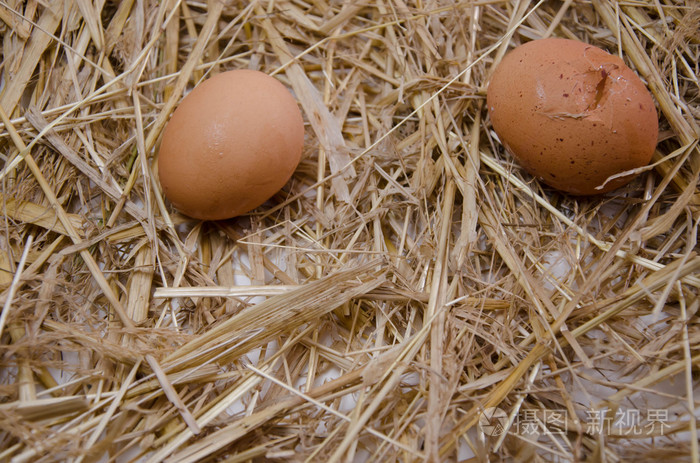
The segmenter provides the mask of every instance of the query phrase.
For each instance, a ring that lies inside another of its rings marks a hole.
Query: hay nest
[[[303,1],[9,0],[0,3],[2,50],[2,232],[0,236],[1,304],[0,460],[18,462],[65,461],[481,461],[504,459],[514,461],[699,461],[696,415],[700,358],[700,256],[696,255],[699,218],[698,81],[700,7],[696,1],[405,1],[353,2]],[[620,54],[648,84],[659,106],[661,135],[653,166],[626,187],[598,198],[573,198],[547,188],[523,172],[495,141],[483,103],[490,71],[513,45],[545,36],[576,38]],[[154,161],[164,125],[186,91],[208,76],[233,68],[254,68],[275,75],[297,95],[307,120],[304,158],[290,183],[267,204],[247,216],[215,223],[199,223],[176,213],[160,192]]]

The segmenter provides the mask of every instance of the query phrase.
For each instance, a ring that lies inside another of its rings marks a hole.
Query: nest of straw
[[[699,215],[698,80],[700,6],[693,0],[500,1],[351,2],[305,1],[8,0],[0,4],[2,51],[2,228],[0,250],[2,305],[0,356],[0,460],[18,462],[69,461],[526,461],[699,461],[696,417],[700,363],[700,257],[696,254]],[[661,136],[652,167],[623,189],[595,198],[573,198],[547,188],[523,172],[494,139],[483,103],[489,74],[510,47],[545,36],[576,38],[619,54],[647,82],[659,107]],[[220,222],[196,222],[178,214],[162,197],[154,167],[163,127],[186,91],[213,74],[233,68],[253,68],[275,75],[296,94],[307,120],[304,158],[290,183],[266,204],[244,217]]]

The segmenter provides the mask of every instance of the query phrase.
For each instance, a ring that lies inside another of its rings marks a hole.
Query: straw
[[[700,7],[696,1],[637,0],[551,1],[496,0],[434,1],[159,1],[12,0],[0,2],[0,138],[2,226],[0,242],[0,460],[13,462],[378,461],[700,461],[697,420],[700,337],[699,177]],[[575,197],[553,190],[526,173],[495,136],[486,105],[489,78],[505,55],[519,44],[547,36],[581,40],[620,56],[648,86],[658,108],[660,136],[653,158],[628,185],[600,196]],[[163,130],[184,96],[203,80],[230,69],[258,69],[280,80],[297,99],[306,124],[303,157],[291,180],[262,206],[244,216],[216,222],[195,221],[176,210],[160,188],[157,166]]]

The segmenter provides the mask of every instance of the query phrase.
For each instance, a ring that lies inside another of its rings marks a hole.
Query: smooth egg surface
[[[251,70],[235,70],[221,73],[197,85],[180,103],[165,128],[158,156],[158,175],[164,194],[177,209],[190,217],[206,220],[220,220],[242,215],[258,207],[274,195],[288,182],[301,159],[304,140],[304,124],[302,115],[295,99],[282,83],[267,74]]]
[[[647,165],[655,150],[658,134],[658,117],[652,97],[643,82],[620,58],[592,45],[568,39],[551,38],[531,41],[514,49],[505,56],[494,72],[487,91],[487,104],[492,125],[500,140],[526,170],[551,186],[575,195],[593,195],[613,190],[629,182],[635,175],[627,175],[605,182],[609,177]]]

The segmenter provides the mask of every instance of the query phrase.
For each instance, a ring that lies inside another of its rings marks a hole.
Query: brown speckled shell
[[[634,176],[618,178],[599,188],[609,176],[647,165],[652,157],[658,138],[658,117],[651,95],[641,80],[620,58],[586,43],[565,39],[551,38],[532,41],[518,47],[506,55],[495,71],[488,87],[487,103],[492,124],[501,141],[528,172],[555,188],[577,195],[590,195],[610,191],[629,182]]]
[[[300,160],[304,141],[304,127],[302,115],[294,98],[284,85],[274,78],[261,72],[249,70],[235,70],[217,75],[199,84],[183,99],[165,128],[159,152],[158,167],[159,179],[165,195],[178,210],[192,217],[207,220],[218,220],[238,216],[258,207],[282,188],[292,175]]]

